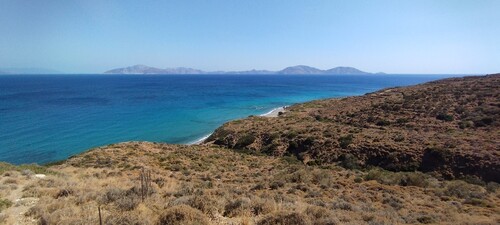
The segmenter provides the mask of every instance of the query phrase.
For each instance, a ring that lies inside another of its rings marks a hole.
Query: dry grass
[[[488,187],[457,181],[441,181],[421,173],[397,173],[380,170],[366,171],[349,170],[335,165],[308,166],[292,160],[242,153],[210,146],[187,146],[131,142],[102,147],[72,158],[63,164],[50,167],[58,173],[49,175],[44,179],[27,178],[23,175],[3,177],[0,183],[7,179],[28,179],[29,182],[19,181],[24,196],[39,198],[38,202],[27,212],[26,216],[48,224],[98,224],[98,206],[100,206],[104,224],[191,224],[195,222],[202,224],[407,224],[424,223],[461,224],[481,222],[485,224],[495,224],[499,222],[499,192],[492,183]],[[152,193],[142,202],[139,178],[143,166],[152,172]]]

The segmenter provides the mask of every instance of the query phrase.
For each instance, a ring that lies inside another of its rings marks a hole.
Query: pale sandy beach
[[[265,117],[278,117],[280,112],[285,112],[287,107],[288,106],[283,106],[274,109],[266,113],[260,115],[258,116]],[[195,141],[188,144],[189,145],[193,145],[202,144],[212,133],[209,134]]]
[[[282,106],[284,107],[279,107],[272,110],[264,114],[262,114],[259,116],[266,117],[278,117],[280,112],[285,112],[287,106]]]

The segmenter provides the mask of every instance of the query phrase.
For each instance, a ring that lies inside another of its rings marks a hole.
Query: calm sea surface
[[[135,140],[177,143],[189,143],[204,137],[225,122],[237,118],[266,113],[276,107],[323,98],[360,95],[387,87],[410,85],[448,77],[453,75],[347,75],[324,76],[306,75],[2,75],[0,79],[0,160],[12,163],[46,163],[51,161],[60,160],[94,147],[112,143]]]

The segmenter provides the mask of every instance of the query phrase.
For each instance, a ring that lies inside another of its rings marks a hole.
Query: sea
[[[317,99],[332,98],[361,95],[389,87],[412,85],[458,75],[267,75],[73,75],[0,75],[0,161],[16,164],[33,163],[43,164],[64,159],[92,148],[113,143],[129,141],[147,141],[186,144],[194,143],[205,138],[217,128],[228,121],[253,115],[262,115],[276,108]]]

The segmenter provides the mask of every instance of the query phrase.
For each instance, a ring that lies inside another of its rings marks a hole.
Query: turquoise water
[[[66,158],[96,146],[125,141],[138,140],[177,143],[190,143],[207,135],[223,123],[236,118],[262,114],[281,106],[323,98],[359,95],[387,87],[410,85],[452,76],[450,75],[343,75],[333,76],[293,75],[6,75],[0,77],[0,160],[12,163],[45,163]]]

